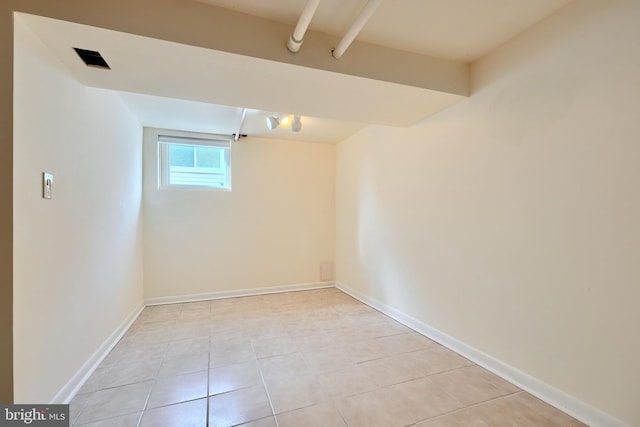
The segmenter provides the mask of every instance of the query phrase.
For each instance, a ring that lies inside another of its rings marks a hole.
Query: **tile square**
[[[390,395],[379,390],[374,391],[339,400],[334,403],[336,407],[349,427],[404,427],[413,424],[415,421],[413,416],[404,411],[404,408],[398,405],[396,399],[389,399]]]
[[[316,350],[330,347],[335,344],[333,339],[329,335],[326,331],[320,331],[311,334],[303,335],[296,336],[295,338],[299,351],[302,352],[312,351]]]
[[[211,367],[214,368],[247,362],[255,361],[256,357],[249,339],[245,337],[242,337],[221,342],[212,343],[210,349],[210,359]]]
[[[209,398],[209,427],[229,427],[244,423],[261,419],[273,415],[269,400],[263,386],[260,385],[213,396]]]
[[[332,329],[327,330],[326,332],[333,342],[340,345],[343,344],[347,344],[359,341],[369,340],[372,339],[371,337],[363,336],[360,328],[349,323],[348,325]]]
[[[201,353],[193,356],[186,356],[181,358],[169,359],[163,361],[158,374],[159,377],[166,377],[186,374],[189,373],[208,370],[209,366],[209,355],[205,353]]]
[[[388,319],[388,317],[372,308],[362,304],[358,306],[354,306],[351,312],[347,313],[347,316],[351,324],[358,326],[364,326],[373,323],[386,320]]]
[[[329,333],[333,330],[340,328],[344,328],[346,327],[353,326],[347,317],[338,313],[333,313],[328,315],[320,320],[322,322],[320,326],[321,328]]]
[[[123,344],[126,344],[128,342],[137,342],[134,340],[130,340],[130,338],[135,338],[136,335],[145,333],[150,332],[159,332],[164,331],[171,330],[177,325],[177,321],[171,320],[167,321],[148,323],[141,323],[134,329],[130,329],[127,333],[123,338]]]
[[[407,363],[402,357],[390,357],[364,362],[359,365],[363,373],[369,377],[380,387],[399,383],[419,378],[424,376],[414,365]]]
[[[242,424],[236,427],[278,427],[276,423],[275,417],[270,416],[272,417],[268,417],[257,420]]]
[[[175,427],[206,427],[207,423],[207,403],[206,399],[192,401],[158,408],[145,411],[139,427],[164,427],[168,426]]]
[[[102,390],[91,393],[89,398],[76,421],[77,424],[83,424],[115,417],[135,412],[142,411],[149,395],[153,381],[140,383]]]
[[[473,410],[463,410],[432,419],[423,421],[415,424],[415,427],[501,427],[499,426],[494,426],[490,424],[477,413],[477,411],[472,409]],[[510,427],[522,427],[520,426],[507,426]]]
[[[537,398],[525,392],[519,392],[504,399],[512,399],[512,401],[527,407],[536,413],[544,416],[545,418],[559,427],[588,427],[588,426]]]
[[[262,358],[285,354],[293,353],[298,350],[296,342],[291,336],[285,335],[286,336],[268,337],[261,336],[251,339],[253,350],[257,358]]]
[[[135,337],[131,337],[133,339],[128,341],[128,344],[124,343],[122,345],[118,344],[107,356],[100,365],[100,368],[102,368],[130,363],[140,362],[157,359],[162,359],[166,350],[167,343],[150,344],[146,345],[140,345],[135,342]]]
[[[222,335],[226,333],[233,333],[229,337],[237,336],[238,332],[242,331],[245,334],[245,325],[243,316],[236,314],[237,315],[229,314],[213,314],[210,320],[210,334],[212,337]]]
[[[331,402],[320,404],[276,415],[279,427],[298,427],[302,426],[307,427],[348,427],[340,414]]]
[[[303,375],[311,373],[300,353],[294,353],[292,354],[284,355],[261,359],[258,362],[262,374],[265,380],[272,380],[281,377],[288,377],[294,375]]]
[[[82,427],[138,427],[139,421],[143,412],[138,412],[130,414],[107,419],[86,424],[82,424]],[[78,424],[71,424],[74,426],[78,426]]]
[[[96,369],[82,387],[79,393],[84,393],[136,383],[152,380],[157,376],[159,368],[162,362],[161,358],[153,360],[138,362],[118,364],[103,368]]]
[[[208,336],[206,337],[191,338],[182,340],[172,341],[168,343],[164,356],[165,359],[171,359],[187,357],[204,353],[209,354],[210,340]]]
[[[404,405],[408,406],[415,421],[420,421],[450,412],[464,407],[465,406],[452,396],[443,391],[437,384],[427,377],[394,385],[389,388],[389,392],[402,401]]]
[[[211,348],[214,348],[223,344],[228,341],[235,339],[244,339],[248,342],[250,342],[250,339],[243,326],[239,326],[227,329],[221,329],[211,326],[210,331]]]
[[[207,371],[200,371],[198,372],[176,376],[158,378],[152,388],[150,396],[147,404],[147,408],[154,408],[203,398],[207,396],[207,384],[208,378]]]
[[[405,363],[410,364],[424,374],[425,376],[448,371],[468,366],[473,366],[474,363],[452,351],[440,345],[425,349],[407,353],[397,356],[403,359]]]
[[[274,378],[265,379],[266,385],[275,414],[289,411],[322,402],[327,398],[320,384],[313,375],[308,374],[304,375],[297,375],[281,376]]]
[[[320,325],[314,320],[309,318],[302,320],[298,320],[289,325],[288,326],[287,333],[298,341],[300,337],[312,335],[326,334],[322,329]]]
[[[198,338],[207,338],[208,340],[211,331],[208,322],[203,323],[199,321],[197,322],[191,321],[187,323],[183,321],[174,328],[166,332],[170,341],[174,341],[191,339]]]
[[[137,333],[131,339],[135,339],[136,343],[140,345],[162,344],[172,340],[173,339],[170,333],[173,329],[172,328],[164,329],[159,328],[154,330],[144,331]],[[130,339],[125,342],[125,343],[130,342]]]
[[[346,342],[344,345],[344,349],[347,355],[353,362],[358,363],[382,358],[388,356],[389,352],[384,349],[378,339],[367,339],[369,340]]]
[[[211,316],[210,311],[205,309],[199,310],[192,309],[190,310],[183,310],[179,316],[177,320],[179,321],[202,320],[209,320]]]
[[[228,334],[226,332],[219,336],[215,336],[211,338],[210,351],[212,353],[216,353],[230,351],[236,351],[240,352],[245,351],[249,351],[253,352],[253,348],[251,342],[251,338],[247,335],[239,333],[236,329]]]
[[[346,397],[367,392],[374,390],[379,387],[363,372],[359,365],[354,365],[345,369],[323,373],[317,376],[317,378],[325,394],[330,398],[339,398]]]
[[[415,332],[409,332],[411,333],[400,334],[377,338],[377,343],[385,354],[387,356],[410,352],[425,349],[425,348],[437,346],[438,344],[431,340]]]
[[[187,303],[182,304],[182,312],[191,311],[206,311],[210,312],[213,304],[212,300],[206,300],[202,301],[199,301]]]
[[[310,370],[317,374],[322,372],[342,369],[354,365],[353,361],[348,356],[344,350],[338,347],[327,347],[329,348],[320,349],[301,353],[302,358],[304,359],[305,363]]]
[[[360,330],[362,335],[368,338],[378,338],[387,336],[411,333],[411,329],[391,319],[387,318],[386,319],[360,326]]]
[[[69,413],[70,423],[73,424],[85,406],[91,396],[91,392],[86,394],[77,394],[69,403]]]
[[[467,406],[479,403],[499,397],[518,392],[520,389],[483,369],[478,366],[472,366],[457,369],[439,374],[431,375],[429,378],[443,390],[448,394],[454,397],[464,405]]]
[[[520,427],[527,427],[550,426],[554,425],[544,415],[533,410],[520,402],[514,400],[512,396],[505,397],[489,401],[474,407],[466,408],[464,412],[473,412],[479,418],[483,419],[490,425],[503,426],[516,425]]]
[[[258,366],[256,362],[247,362],[242,364],[229,365],[222,367],[211,369],[209,372],[209,394],[213,395],[263,384],[262,379]]]
[[[155,310],[146,315],[144,319],[144,323],[151,322],[163,321],[172,320],[177,320],[180,315],[180,309],[176,309],[170,310],[166,309],[162,310]]]

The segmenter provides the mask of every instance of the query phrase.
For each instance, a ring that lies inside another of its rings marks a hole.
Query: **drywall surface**
[[[7,404],[13,402],[13,28],[13,15],[12,10],[8,4],[0,3],[0,201],[0,267],[0,403]]]
[[[76,82],[36,37],[16,18],[15,26],[13,203],[14,303],[14,396],[16,402],[47,403],[81,367],[104,341],[143,300],[141,204],[142,164],[142,128],[129,113],[116,95],[102,90],[87,88]],[[41,174],[46,171],[54,174],[53,199],[42,199]]]
[[[640,49],[640,3],[633,1],[576,1],[472,66],[474,94],[469,99],[409,129],[369,126],[337,146],[337,280],[369,297],[393,307],[488,354],[630,425],[640,425],[637,397],[640,393],[640,342],[637,338],[640,325],[640,224],[638,116],[640,109]]]
[[[232,191],[180,190],[158,189],[157,172],[157,137],[161,130],[144,128],[144,231],[145,297],[150,298],[209,293],[318,282],[320,278],[320,263],[335,261],[335,146],[291,141],[255,139],[242,139],[232,145]]]

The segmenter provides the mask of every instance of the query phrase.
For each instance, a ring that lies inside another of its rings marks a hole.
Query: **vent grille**
[[[99,52],[95,51],[77,48],[73,48],[79,56],[87,66],[105,69],[109,69],[111,68]]]

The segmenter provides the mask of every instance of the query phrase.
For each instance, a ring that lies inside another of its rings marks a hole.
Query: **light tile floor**
[[[70,403],[73,426],[136,427],[162,426],[259,427],[455,427],[547,426],[564,427],[584,425],[460,356],[333,288],[316,290],[148,307]]]

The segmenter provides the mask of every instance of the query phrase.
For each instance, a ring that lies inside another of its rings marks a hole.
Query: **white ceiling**
[[[361,41],[441,58],[467,62],[476,60],[571,1],[567,0],[384,0],[357,38]],[[305,0],[200,0],[199,1],[288,24],[294,26],[307,1]],[[368,0],[322,0],[310,25],[310,29],[342,37]]]
[[[177,99],[127,92],[118,92],[120,97],[143,126],[161,128],[192,131],[202,133],[225,134],[236,134],[241,121],[242,113],[242,108],[185,100]],[[336,143],[348,137],[364,126],[362,123],[302,116],[303,131],[296,133],[287,128],[278,128],[273,131],[269,131],[266,126],[266,117],[271,116],[277,116],[279,112],[247,109],[241,133],[255,137],[302,141],[320,143]]]
[[[464,97],[455,94],[300,66],[154,39],[31,15],[20,15],[25,22],[82,84],[115,90],[142,125],[189,131],[228,134],[237,133],[243,106],[248,108],[241,133],[252,136],[336,144],[369,123],[399,126],[407,126],[451,105]],[[385,0],[359,36],[358,40],[396,49],[465,62],[477,59],[571,0]],[[294,26],[307,0],[197,0]],[[310,29],[341,37],[367,0],[322,0]],[[282,129],[271,132],[266,129],[265,118],[276,112],[302,114],[303,129],[298,134]],[[70,47],[80,47],[100,51],[113,68],[109,71],[85,67]]]

